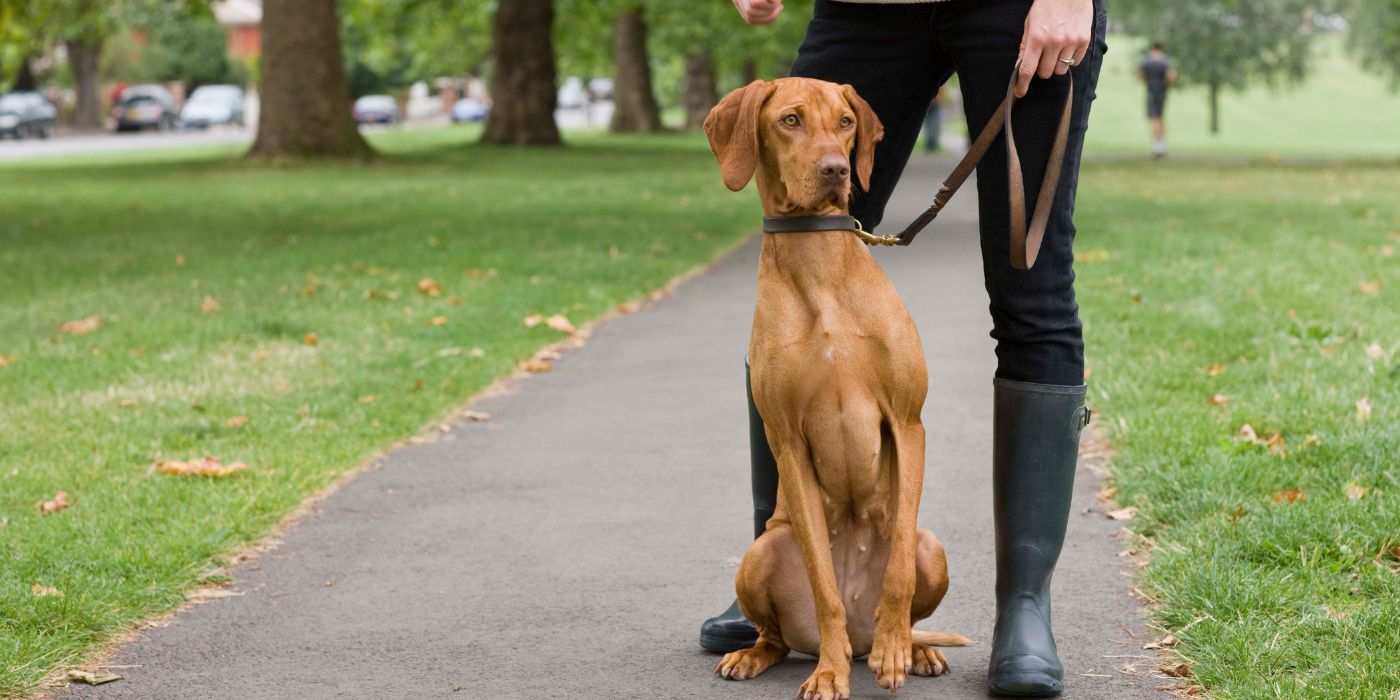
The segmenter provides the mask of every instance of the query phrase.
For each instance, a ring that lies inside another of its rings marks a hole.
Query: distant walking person
[[[1177,74],[1172,62],[1159,41],[1151,45],[1139,69],[1139,76],[1147,86],[1147,113],[1150,123],[1153,140],[1152,152],[1153,158],[1164,158],[1167,153],[1165,137],[1164,108],[1168,89],[1176,82]]]
[[[923,128],[924,134],[924,152],[933,154],[941,149],[942,103],[942,89],[933,96],[924,118]]]

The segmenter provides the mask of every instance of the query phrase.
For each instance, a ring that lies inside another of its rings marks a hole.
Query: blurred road
[[[492,420],[458,425],[440,441],[403,447],[320,503],[275,549],[233,570],[233,596],[178,613],[170,624],[142,632],[109,660],[124,680],[96,687],[72,685],[62,699],[293,698],[706,698],[732,700],[790,697],[814,664],[799,654],[755,680],[729,683],[711,674],[718,658],[698,648],[699,623],[733,600],[735,565],[748,544],[751,526],[743,358],[751,323],[757,246],[751,242],[677,290],[673,298],[598,327],[586,348],[565,355],[548,374],[534,375],[477,404]],[[967,187],[914,248],[876,251],[921,327],[932,385],[924,413],[929,445],[921,521],[947,545],[952,586],[942,606],[921,628],[959,631],[978,641],[974,646],[945,650],[953,671],[940,678],[911,678],[899,698],[983,698],[992,621],[994,568],[990,469],[993,356],[978,240],[975,188]],[[1081,464],[1069,534],[1054,582],[1056,623],[1070,700],[1164,699],[1154,653],[1141,650],[1145,635],[1111,522],[1095,496],[1099,479]],[[891,204],[889,221],[901,224],[920,212],[952,164],[948,158],[916,158]],[[889,700],[862,663],[853,666],[852,698]]]

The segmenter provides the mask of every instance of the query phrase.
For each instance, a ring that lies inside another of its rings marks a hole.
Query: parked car
[[[398,104],[393,97],[385,95],[366,95],[356,100],[353,107],[353,115],[356,122],[362,124],[376,123],[381,124],[396,124],[400,120]]]
[[[557,94],[556,105],[557,109],[581,109],[587,106],[589,101],[587,91],[581,79],[574,77],[568,77],[562,83]]]
[[[43,96],[36,92],[14,92],[0,96],[0,138],[11,136],[17,140],[31,136],[46,139],[55,125],[57,111]]]
[[[178,111],[173,97],[169,91],[160,85],[136,85],[123,90],[117,104],[113,109],[113,115],[116,119],[118,131],[126,131],[153,128],[160,130],[174,129],[178,124]]]
[[[194,90],[181,111],[180,118],[183,125],[195,128],[203,128],[213,125],[244,125],[244,93],[241,87],[233,85],[205,85]]]
[[[455,123],[484,121],[489,114],[490,108],[482,99],[468,97],[457,100],[451,108],[451,121]]]
[[[588,83],[588,89],[594,100],[611,100],[613,96],[614,90],[613,80],[606,78],[600,77],[591,79]]]

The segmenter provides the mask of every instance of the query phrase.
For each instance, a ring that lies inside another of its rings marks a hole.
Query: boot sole
[[[743,638],[745,639],[701,634],[700,641],[701,647],[708,651],[719,654],[727,654],[754,646],[756,639]]]
[[[1063,688],[1062,682],[1046,674],[1040,673],[1026,673],[1022,674],[1002,674],[990,683],[990,688],[993,695],[1006,697],[1055,697],[1061,695]]]

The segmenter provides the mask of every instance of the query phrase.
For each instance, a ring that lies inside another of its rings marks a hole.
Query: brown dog
[[[763,241],[757,285],[757,301],[749,353],[752,387],[779,470],[779,498],[766,532],[749,547],[738,572],[736,584],[741,609],[760,631],[756,646],[726,655],[715,670],[722,678],[752,679],[794,650],[819,657],[817,667],[797,693],[806,700],[848,699],[851,660],[865,654],[880,686],[897,692],[910,674],[935,676],[949,668],[936,646],[969,644],[960,634],[914,631],[911,624],[932,614],[946,592],[948,579],[943,547],[931,532],[916,526],[924,472],[925,435],[920,415],[927,391],[927,370],[918,333],[896,290],[860,240],[848,231],[770,234]],[[867,103],[850,86],[790,77],[772,82],[757,81],[728,95],[707,117],[704,127],[728,188],[739,191],[755,176],[766,216],[846,215],[851,183],[848,153],[856,152],[855,174],[867,189],[876,145],[884,129]]]

